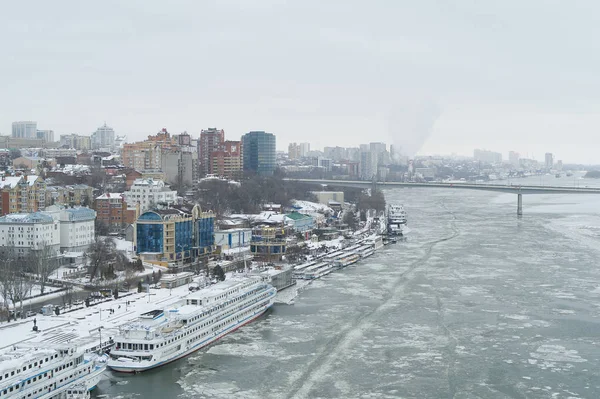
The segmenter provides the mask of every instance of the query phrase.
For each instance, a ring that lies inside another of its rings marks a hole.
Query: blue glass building
[[[196,232],[197,236],[196,240],[198,249],[197,255],[202,255],[210,253],[213,251],[215,242],[214,235],[214,216],[212,213],[208,213],[204,212],[200,217],[196,219]]]
[[[146,261],[167,266],[172,262],[179,261],[188,262],[194,260],[197,256],[212,253],[214,248],[214,214],[210,212],[202,212],[197,205],[192,210],[181,207],[174,207],[160,210],[148,211],[138,217],[134,230],[135,252]]]
[[[272,175],[276,167],[276,138],[274,134],[261,131],[252,131],[242,136],[243,158],[243,167],[244,171],[251,171],[261,175]]]

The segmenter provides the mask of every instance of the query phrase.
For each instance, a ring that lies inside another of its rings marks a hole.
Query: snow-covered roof
[[[96,211],[87,207],[83,207],[79,207],[69,208],[63,209],[63,212],[67,214],[65,215],[69,221],[79,221],[94,220],[96,217]],[[61,214],[61,221],[63,218]]]
[[[19,182],[21,179],[21,177],[11,176],[7,177],[3,177],[1,181],[0,182],[0,189],[7,188],[12,188],[16,186]]]
[[[293,205],[296,210],[310,212],[316,212],[325,213],[329,212],[333,213],[333,209],[326,205],[309,201],[299,200],[295,200]]]
[[[292,220],[285,215],[277,213],[272,211],[264,211],[259,214],[235,214],[228,216],[232,219],[237,219],[248,220],[252,222],[261,223],[288,223]]]
[[[121,193],[106,193],[97,197],[96,199],[101,199],[122,198],[123,194]]]
[[[154,186],[161,187],[165,185],[164,181],[162,180],[150,178],[139,178],[134,180],[133,185],[134,186]]]
[[[0,217],[0,223],[6,224],[21,223],[53,223],[53,218],[48,214],[40,212],[35,212],[33,213],[16,213],[10,214]]]

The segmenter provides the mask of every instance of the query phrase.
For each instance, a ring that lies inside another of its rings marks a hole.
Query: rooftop
[[[10,214],[0,217],[0,224],[25,223],[49,223],[53,222],[53,218],[48,214],[40,212],[35,212],[33,213],[16,213]]]
[[[299,220],[312,218],[311,216],[307,215],[297,212],[293,212],[285,215],[292,220]]]
[[[121,193],[106,193],[97,197],[96,199],[109,199],[113,198],[114,199],[118,199],[122,198],[123,194]]]

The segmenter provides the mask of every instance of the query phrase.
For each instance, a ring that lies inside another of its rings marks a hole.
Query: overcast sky
[[[104,122],[133,142],[166,127],[172,133],[186,131],[197,137],[202,127],[224,128],[228,139],[236,139],[249,130],[264,130],[277,134],[278,149],[286,149],[289,141],[308,141],[316,148],[330,145],[353,146],[372,141],[394,143],[408,154],[472,154],[473,148],[484,148],[505,153],[512,149],[541,161],[546,151],[567,162],[600,163],[600,3],[596,1],[506,0],[499,1],[295,0],[108,1],[88,2],[78,1],[5,2],[0,13],[0,80],[0,133],[9,134],[14,120],[37,120],[39,129],[53,129],[56,135],[67,133],[89,134]]]

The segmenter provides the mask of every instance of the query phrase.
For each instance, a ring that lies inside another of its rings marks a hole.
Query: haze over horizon
[[[546,151],[567,163],[600,164],[600,157],[594,145],[600,125],[599,56],[598,47],[600,4],[588,1],[573,4],[547,1],[484,3],[460,1],[449,4],[428,0],[416,3],[383,0],[367,3],[358,0],[290,3],[282,0],[242,1],[238,0],[168,3],[153,1],[120,2],[111,0],[100,3],[60,2],[7,3],[0,18],[4,61],[0,66],[4,90],[0,105],[0,134],[10,134],[12,121],[37,120],[39,129],[53,129],[56,137],[68,133],[90,134],[105,122],[130,141],[141,140],[165,127],[172,133],[186,131],[197,137],[201,129],[216,127],[224,129],[227,138],[234,139],[251,130],[263,130],[277,134],[278,149],[287,149],[288,142],[309,142],[314,146],[352,146],[377,140],[403,147],[406,155],[447,154],[472,155],[475,148],[534,155],[540,161]]]

